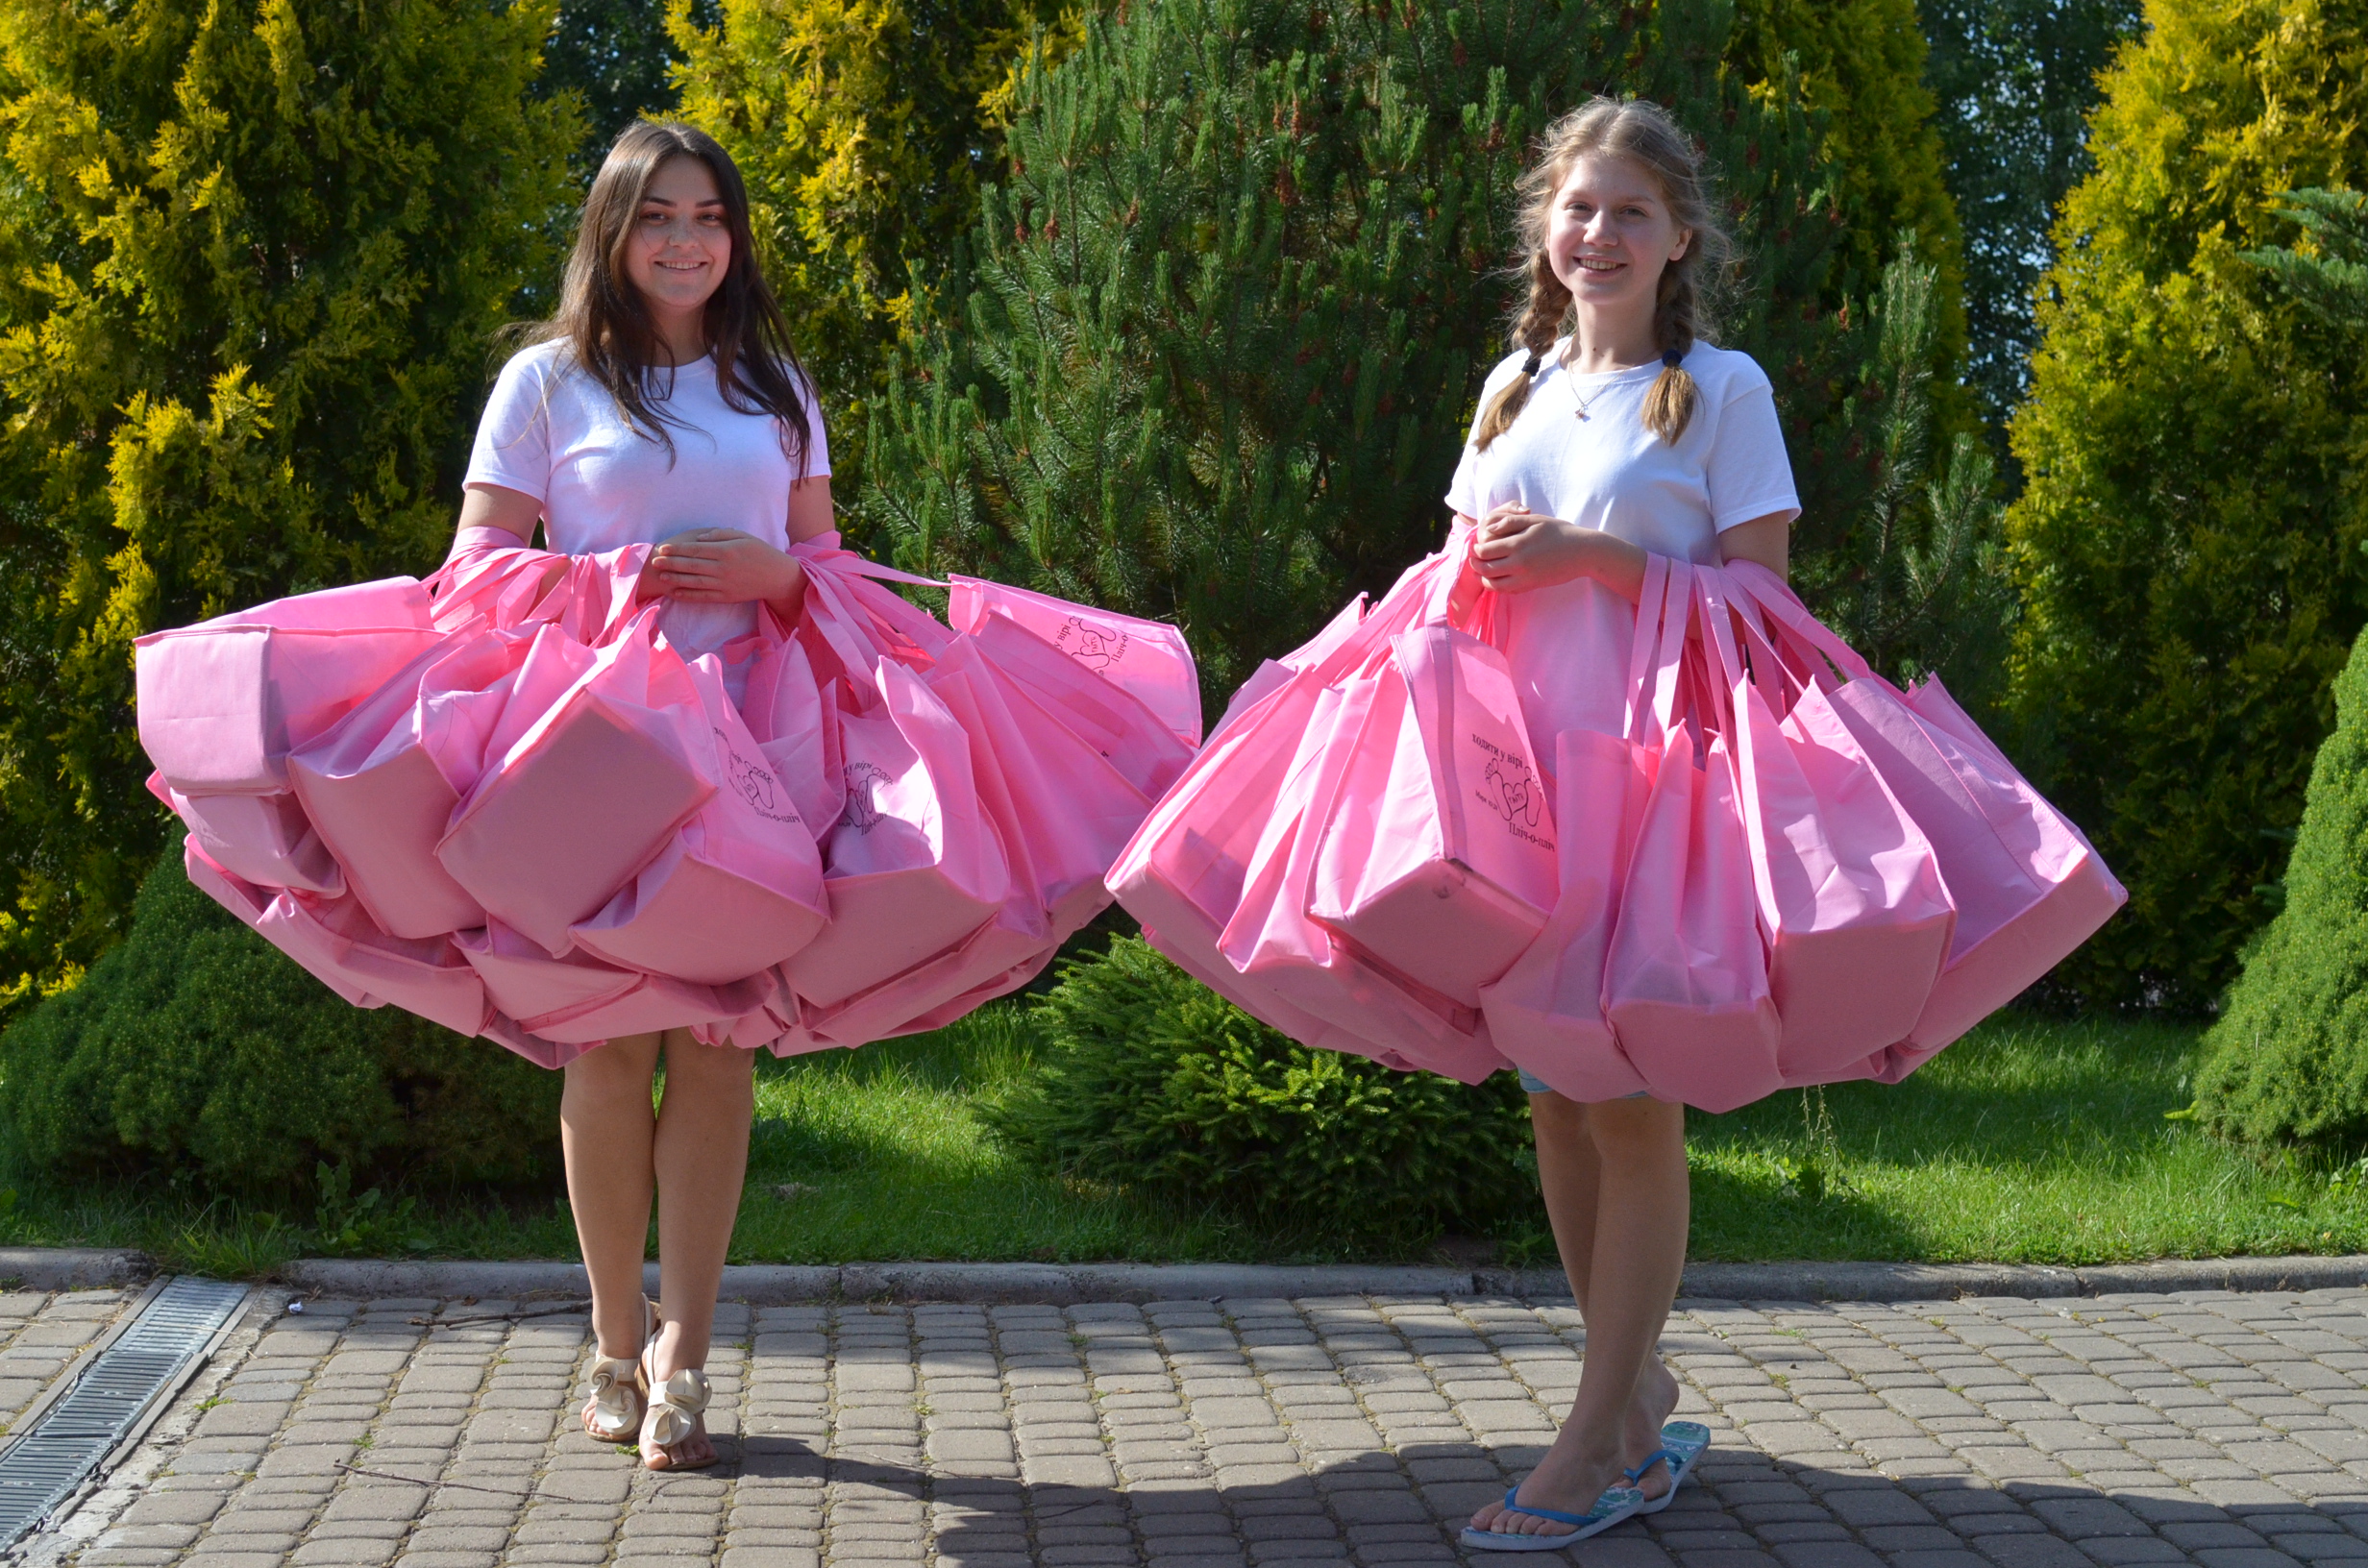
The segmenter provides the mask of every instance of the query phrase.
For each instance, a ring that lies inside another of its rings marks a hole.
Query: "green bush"
[[[1476,1230],[1537,1202],[1524,1099],[1509,1075],[1473,1089],[1428,1073],[1396,1071],[1354,1057],[1303,1048],[1206,990],[1137,937],[1115,940],[1105,955],[1073,963],[1034,1010],[1046,1050],[1031,1080],[983,1113],[998,1138],[1024,1157],[1072,1178],[1136,1188],[1350,1244],[1424,1239],[1443,1229]]]
[[[44,1000],[0,1037],[0,1132],[18,1169],[44,1180],[145,1175],[224,1193],[256,1194],[316,1187],[328,1171],[326,1199],[399,1176],[412,1184],[515,1183],[541,1178],[556,1166],[559,1076],[483,1041],[470,1041],[391,1007],[363,1011],[343,1001],[188,884],[176,852],[156,867],[137,894],[128,939],[102,958],[76,988]]]
[[[2216,1131],[2253,1140],[2294,1139],[2343,1144],[2368,1140],[2368,869],[2358,850],[2368,840],[2368,635],[2362,635],[2334,686],[2337,728],[2317,753],[2285,881],[2286,904],[2251,949],[2220,1019],[2205,1038],[2206,1052],[2198,1076],[2198,1116]]]

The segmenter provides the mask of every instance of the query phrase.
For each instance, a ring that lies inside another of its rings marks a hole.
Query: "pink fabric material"
[[[315,737],[437,640],[427,591],[413,578],[396,578],[283,600],[252,610],[145,636],[136,642],[136,686],[141,743],[167,784],[185,795],[271,794],[286,789],[284,757]]]
[[[1759,568],[1738,567],[1730,575],[1764,617],[1799,678],[1832,691],[1831,710],[1931,844],[1957,918],[1941,971],[1910,1029],[1862,1066],[1857,1075],[1896,1081],[2048,972],[2115,913],[2128,896],[2078,828],[2043,798],[1961,710],[1935,676],[1903,695],[1816,621],[1779,579]],[[1845,677],[1836,683],[1827,663]]]
[[[220,866],[250,882],[287,887],[332,898],[346,892],[345,873],[313,828],[302,807],[290,794],[185,796],[164,782],[160,773],[151,773],[146,787],[180,817],[202,851]]]
[[[1308,916],[1321,828],[1339,800],[1356,735],[1378,701],[1405,700],[1391,638],[1442,615],[1465,545],[1460,536],[1450,550],[1410,572],[1383,601],[1350,626],[1337,622],[1278,686],[1234,714],[1140,828],[1108,875],[1109,884],[1161,949],[1247,1011],[1305,1042],[1475,1081],[1502,1066],[1476,1010],[1355,948]]]
[[[1537,938],[1556,899],[1555,821],[1521,720],[1519,703],[1502,652],[1478,639],[1444,625],[1425,625],[1398,635],[1356,737],[1330,814],[1321,825],[1308,914],[1356,948],[1467,1008],[1478,1008],[1480,988],[1495,981]]]
[[[1763,682],[1756,684],[1741,656],[1724,571],[1695,568],[1695,622],[1711,633],[1700,649],[1711,670],[1751,860],[1761,926],[1768,947],[1770,987],[1783,1028],[1777,1065],[1783,1085],[1850,1074],[1870,1055],[1906,1037],[1934,988],[1957,919],[1932,848],[1814,681],[1799,688],[1780,723],[1762,687],[1778,682],[1774,649],[1760,640]]]
[[[1029,632],[1069,660],[1139,702],[1160,721],[1187,754],[1202,739],[1202,713],[1196,667],[1180,630],[1172,625],[1081,607],[1043,594],[951,574],[948,623],[957,631],[977,635],[997,617]]]

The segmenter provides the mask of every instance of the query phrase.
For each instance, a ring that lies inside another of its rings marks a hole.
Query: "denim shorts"
[[[1551,1087],[1534,1076],[1525,1069],[1517,1069],[1520,1085],[1526,1092],[1533,1093],[1552,1092]],[[1637,1091],[1624,1098],[1648,1097],[1648,1091]]]

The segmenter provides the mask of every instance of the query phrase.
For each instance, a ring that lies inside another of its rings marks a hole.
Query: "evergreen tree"
[[[1924,79],[1939,109],[1935,122],[1948,184],[1962,231],[1966,376],[1982,416],[2003,439],[2004,421],[2025,392],[2029,360],[2036,340],[2032,292],[2054,255],[2049,233],[2067,191],[2093,167],[2086,146],[2085,121],[2099,99],[2098,79],[2115,50],[2137,29],[2139,0],[1920,0],[1919,12],[1930,48]]]
[[[2356,1146],[2368,1137],[2368,865],[2360,854],[2368,840],[2368,633],[2362,633],[2334,687],[2336,728],[2316,755],[2290,864],[2278,891],[2282,909],[2248,954],[2221,1019],[2206,1037],[2206,1058],[2198,1077],[2198,1111],[2216,1131],[2259,1141],[2285,1139]],[[2309,235],[2309,249],[2271,248],[2246,257],[2281,280],[2317,320],[2355,348],[2368,346],[2368,198],[2352,191],[2307,190],[2292,194],[2287,211]]]
[[[573,101],[530,99],[550,1],[410,0],[397,7],[344,0],[0,0],[0,125],[7,132],[7,195],[0,199],[0,996],[69,978],[118,934],[136,888],[163,838],[132,722],[133,637],[295,591],[432,567],[442,553],[496,330],[524,283],[552,272],[548,216],[565,201],[565,161],[580,129]]]
[[[907,257],[933,263],[974,218],[979,183],[997,168],[1014,62],[1041,29],[1050,28],[1056,44],[1077,30],[1052,0],[721,0],[704,23],[684,0],[676,0],[669,17],[683,118],[706,130],[730,151],[748,180],[757,233],[802,355],[817,379],[829,423],[836,493],[851,499],[860,481],[867,409],[884,379],[889,348],[909,312]]]
[[[1967,346],[1960,219],[1948,187],[1933,96],[1924,84],[1928,47],[1912,0],[1741,0],[1725,52],[1733,71],[1752,84],[1763,102],[1780,102],[1792,91],[1819,117],[1818,163],[1844,218],[1844,230],[1827,282],[1829,306],[1876,292],[1887,265],[1905,254],[1918,255],[1936,274],[1926,354],[1936,380],[1927,393],[1938,398],[1949,425],[1961,424],[1955,382]]]
[[[683,60],[668,26],[668,0],[562,0],[545,51],[546,64],[534,89],[541,98],[573,91],[583,104],[587,131],[572,163],[579,184],[586,186],[616,136],[636,119],[669,113],[677,97],[672,78]],[[716,21],[713,0],[694,0],[686,15],[693,28],[712,27]]]
[[[974,571],[1184,625],[1213,699],[1331,614],[1350,588],[1378,589],[1442,536],[1444,492],[1484,372],[1502,353],[1511,186],[1540,128],[1608,80],[1668,103],[1705,139],[1739,219],[1749,287],[1728,303],[1723,339],[1756,354],[1774,379],[1813,517],[1855,513],[1879,463],[1856,412],[1866,320],[1821,307],[1842,218],[1812,169],[1816,129],[1789,98],[1770,105],[1721,67],[1731,11],[1677,0],[1637,35],[1608,6],[1500,0],[1450,9],[1361,3],[1315,9],[1283,0],[1172,0],[1095,20],[1082,49],[1053,69],[1034,61],[1020,83],[1006,185],[987,189],[975,239],[936,281],[938,310],[880,406],[865,508],[910,567]]]
[[[2068,992],[2099,1001],[2202,1009],[2226,986],[2243,943],[2266,914],[2313,754],[2329,726],[2329,686],[2368,612],[2368,500],[2358,476],[2368,388],[2358,358],[2242,252],[2296,234],[2276,196],[2301,184],[2360,184],[2368,176],[2368,5],[2356,0],[2242,1],[2148,0],[2148,36],[2118,58],[2091,128],[2097,171],[2068,197],[2041,303],[2033,392],[2011,433],[2030,486],[2009,514],[2010,547],[2024,603],[2010,680],[2036,777],[2090,833],[2132,893],[2131,907],[2059,972]]]

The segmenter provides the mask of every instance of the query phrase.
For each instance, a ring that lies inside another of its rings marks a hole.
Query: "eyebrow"
[[[641,198],[643,205],[654,205],[670,208],[679,205],[670,199],[646,194]],[[724,208],[726,204],[721,197],[702,199],[692,204],[695,208]]]

